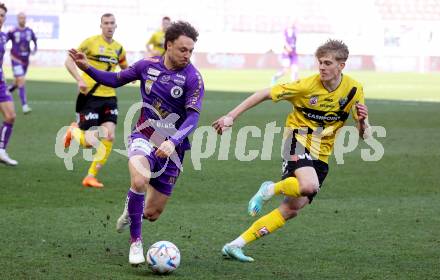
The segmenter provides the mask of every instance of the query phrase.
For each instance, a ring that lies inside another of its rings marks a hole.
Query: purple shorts
[[[152,186],[161,193],[165,195],[170,196],[181,170],[182,164],[183,166],[184,151],[176,150],[175,154],[169,158],[160,158],[155,155],[156,148],[150,143],[146,136],[138,132],[136,132],[129,136],[128,154],[129,158],[136,155],[141,155],[147,158],[150,165],[151,177],[149,183]]]
[[[13,98],[11,94],[10,94],[8,90],[7,85],[3,79],[3,77],[1,77],[0,80],[0,103],[5,102],[13,102]],[[0,73],[1,76],[3,74],[1,73]]]
[[[28,61],[23,58],[20,58],[25,62],[23,63],[19,62],[13,59],[11,60],[11,64],[13,72],[14,77],[18,77],[25,76],[27,72],[28,66],[29,65]]]
[[[284,67],[288,67],[293,65],[297,65],[298,63],[298,55],[294,52],[290,52],[292,53],[283,53],[281,57],[282,65]]]

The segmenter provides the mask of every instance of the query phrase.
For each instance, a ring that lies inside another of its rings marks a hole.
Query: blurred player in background
[[[78,123],[72,123],[65,136],[65,140],[64,147],[69,147],[71,139],[75,139],[83,147],[89,147],[94,144],[98,144],[98,139],[97,130],[92,128],[102,127],[106,133],[105,137],[99,141],[99,145],[95,154],[87,175],[82,182],[83,186],[88,187],[102,188],[104,185],[98,181],[96,177],[99,171],[106,162],[112,149],[118,113],[116,93],[114,89],[103,85],[93,80],[87,73],[79,74],[74,61],[69,56],[66,60],[65,65],[68,71],[77,82],[79,91],[76,104],[76,111],[78,115]],[[85,54],[93,67],[105,71],[114,72],[118,64],[122,70],[127,68],[126,53],[122,45],[113,39],[114,32],[117,26],[114,15],[106,12],[101,18],[101,24],[102,34],[91,37],[82,42],[78,49]]]
[[[37,39],[32,29],[26,26],[26,15],[22,12],[17,15],[18,26],[8,32],[8,40],[12,40],[11,57],[11,62],[14,78],[13,84],[8,88],[11,93],[17,88],[18,88],[20,98],[22,106],[23,113],[27,114],[32,111],[27,102],[26,88],[25,83],[25,78],[29,64],[29,56],[35,54],[37,51]],[[31,40],[34,46],[32,52],[30,45]]]
[[[282,69],[275,74],[272,78],[271,85],[275,85],[278,79],[285,75],[290,71],[290,76],[292,82],[298,79],[298,56],[296,51],[297,39],[297,30],[295,24],[292,24],[286,28],[283,33],[284,37],[284,45],[282,54],[281,59]]]
[[[180,21],[170,25],[165,36],[165,55],[157,59],[147,58],[137,62],[126,70],[116,73],[111,73],[100,71],[88,64],[85,55],[74,50],[70,50],[70,55],[76,61],[77,65],[98,82],[113,87],[118,87],[135,80],[141,80],[140,93],[144,104],[138,122],[132,132],[128,149],[131,186],[128,191],[124,210],[116,225],[117,231],[121,232],[130,225],[131,244],[129,254],[129,264],[139,264],[145,262],[142,241],[142,217],[152,222],[158,219],[163,211],[180,174],[185,151],[190,149],[190,143],[187,136],[197,127],[200,114],[204,92],[204,86],[202,78],[198,70],[191,64],[190,59],[199,33],[189,23]]]
[[[7,153],[6,150],[12,131],[16,115],[14,107],[13,99],[7,88],[5,80],[4,73],[2,67],[3,63],[3,59],[5,52],[5,48],[7,41],[7,35],[0,31],[0,108],[3,118],[3,122],[0,128],[0,162],[9,165],[14,166],[19,163],[15,160],[11,159]],[[4,23],[6,18],[7,9],[4,3],[0,3],[0,30]]]
[[[250,262],[255,259],[243,254],[242,247],[257,239],[273,232],[282,227],[288,219],[296,217],[302,208],[311,203],[321,186],[328,173],[328,160],[333,148],[337,130],[343,126],[351,112],[356,122],[360,134],[364,139],[371,134],[367,120],[368,112],[367,107],[364,103],[364,95],[362,85],[348,76],[342,74],[349,52],[347,47],[342,41],[330,40],[318,48],[315,55],[319,63],[319,73],[303,79],[289,83],[276,85],[271,88],[259,91],[250,96],[230,112],[213,123],[213,127],[221,134],[224,130],[232,125],[234,120],[246,111],[266,100],[280,101],[285,100],[291,103],[295,109],[287,116],[283,151],[282,180],[276,183],[268,181],[263,183],[258,191],[249,202],[248,212],[251,216],[255,216],[262,210],[263,204],[275,195],[285,195],[284,200],[279,207],[256,221],[244,232],[234,240],[224,246],[222,250],[222,255],[244,262]]]
[[[146,45],[147,55],[149,57],[161,56],[164,54],[165,50],[164,45],[165,37],[165,33],[171,23],[171,21],[169,17],[166,16],[162,18],[162,20],[161,29],[160,29],[153,33]]]

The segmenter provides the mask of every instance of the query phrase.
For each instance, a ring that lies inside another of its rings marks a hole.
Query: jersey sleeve
[[[204,95],[204,83],[201,74],[197,71],[196,71],[192,78],[188,80],[188,85],[185,103],[185,108],[190,108],[200,113],[202,106],[202,102]]]
[[[158,33],[157,31],[153,33],[147,43],[147,45],[153,44],[155,46],[157,43],[157,39]]]
[[[364,96],[363,87],[361,86],[359,86],[358,91],[355,98],[355,102],[351,109],[351,113],[354,120],[357,121],[358,119],[357,112],[355,104],[359,103],[361,104],[365,104],[365,100]]]
[[[121,47],[118,60],[119,66],[123,69],[124,69],[128,67],[128,65],[126,57],[126,53],[125,49],[121,46]]]
[[[87,55],[90,53],[90,43],[91,41],[89,37],[88,39],[84,40],[80,45],[78,48],[79,51],[82,52]]]
[[[270,95],[273,101],[277,102],[281,100],[291,100],[296,96],[302,92],[304,87],[303,84],[302,80],[300,80],[293,82],[284,84],[280,84],[273,86],[270,90]]]

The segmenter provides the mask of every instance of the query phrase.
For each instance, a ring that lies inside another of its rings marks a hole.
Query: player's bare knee
[[[144,217],[151,222],[153,222],[157,220],[160,216],[162,212],[163,211],[159,209],[155,209],[153,208],[149,209],[147,208],[144,213]]]
[[[301,182],[300,187],[301,194],[304,196],[307,196],[315,194],[319,189],[319,183],[320,182],[311,180],[312,181],[307,181]]]
[[[7,123],[13,124],[14,123],[16,118],[16,114],[11,112],[9,114],[8,112],[5,116],[4,122],[5,121]]]
[[[132,188],[137,192],[145,192],[146,188],[147,188],[148,180],[146,177],[139,175],[138,176],[134,176],[131,181],[132,181]]]

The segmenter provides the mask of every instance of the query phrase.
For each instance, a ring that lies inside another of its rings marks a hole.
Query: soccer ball
[[[175,270],[179,266],[180,262],[180,254],[179,250],[176,245],[168,241],[158,241],[152,245],[148,250],[147,255],[147,262],[151,270],[156,273],[160,274],[164,274],[169,273]]]

